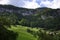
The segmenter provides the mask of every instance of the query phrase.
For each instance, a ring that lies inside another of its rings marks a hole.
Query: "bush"
[[[39,30],[38,35],[38,40],[60,40],[60,33],[50,32],[47,33],[46,31]]]
[[[0,26],[0,40],[16,40],[17,35],[18,34],[14,32],[7,29],[3,26]]]

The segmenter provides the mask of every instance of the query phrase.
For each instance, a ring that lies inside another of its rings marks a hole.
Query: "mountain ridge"
[[[7,12],[12,13],[16,13],[24,15],[29,15],[36,14],[36,13],[45,11],[52,10],[51,14],[53,11],[55,12],[60,11],[60,9],[53,9],[45,7],[33,9],[29,9],[20,7],[18,7],[11,5],[0,5],[0,12]],[[55,11],[55,10],[56,10],[57,11]],[[59,13],[60,15],[60,12]]]

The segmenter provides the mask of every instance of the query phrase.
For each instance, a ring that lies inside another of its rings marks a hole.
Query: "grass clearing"
[[[12,25],[10,29],[9,27],[8,29],[18,33],[18,35],[17,40],[37,40],[37,38],[36,38],[31,34],[27,32],[27,28],[28,28],[30,27],[26,27],[18,25],[15,27]],[[36,30],[36,29],[35,28],[35,30]]]

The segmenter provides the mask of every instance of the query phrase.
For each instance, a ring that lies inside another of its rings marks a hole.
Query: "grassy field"
[[[26,27],[18,25],[16,27],[12,26],[11,25],[11,29],[10,27],[9,30],[13,30],[13,31],[18,33],[17,40],[37,40],[37,38],[36,38],[31,34],[27,32],[27,28],[28,28],[30,27]],[[36,29],[33,29],[29,28],[32,30],[39,30],[35,28]]]

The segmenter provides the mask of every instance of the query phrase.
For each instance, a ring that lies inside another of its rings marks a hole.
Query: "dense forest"
[[[17,33],[9,30],[6,28],[10,28],[12,24],[13,25],[16,26],[17,25],[26,26],[32,28],[38,28],[36,29],[40,28],[44,28],[42,29],[45,30],[56,31],[60,30],[60,9],[54,9],[48,8],[42,7],[44,8],[31,9],[21,8],[10,5],[0,5],[0,39],[3,40],[15,40],[15,38],[19,35]],[[38,40],[56,40],[60,40],[59,38],[58,39],[54,39],[56,36],[58,37],[60,37],[56,35],[51,36],[52,34],[51,35],[44,33],[47,31],[43,32],[40,30],[37,32],[36,32],[35,36],[37,33],[38,37],[39,35]],[[32,31],[29,29],[27,29],[27,32],[32,34],[33,36],[33,31]],[[55,37],[53,38],[50,39],[50,37]],[[59,33],[58,35],[60,35]],[[45,36],[46,36],[46,37],[45,38]],[[43,39],[43,38],[44,38],[45,39]],[[47,39],[47,38],[48,38],[48,39]]]

